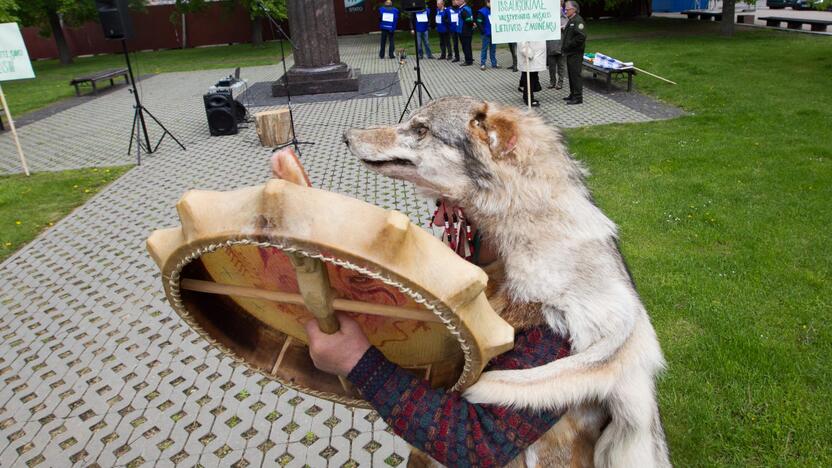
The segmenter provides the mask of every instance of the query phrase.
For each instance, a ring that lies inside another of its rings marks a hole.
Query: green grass
[[[76,58],[73,64],[64,67],[56,60],[33,61],[36,79],[9,82],[2,84],[13,116],[19,116],[61,100],[75,96],[74,87],[68,84],[75,77],[98,71],[126,66],[122,54]],[[130,54],[136,77],[147,74],[222,68],[229,71],[238,66],[250,66],[275,64],[280,62],[280,42],[268,42],[260,47],[254,47],[249,44],[243,44],[227,46],[140,52]],[[286,54],[291,53],[291,47],[287,44]],[[90,87],[85,87],[84,92],[88,91]]]
[[[827,80],[832,74],[832,37],[749,30],[729,40],[712,34],[693,37],[666,36],[641,39],[591,40],[586,50],[604,52],[680,83],[676,87],[640,74],[636,80],[639,90],[686,109],[692,115],[669,121],[567,130],[570,149],[593,170],[590,183],[600,205],[620,225],[624,251],[657,330],[670,367],[660,382],[660,401],[675,466],[832,466],[832,313],[832,99]],[[589,23],[591,39],[595,23]]]
[[[55,223],[129,169],[129,167],[113,167],[111,168],[94,168],[51,173],[36,173],[29,177],[22,175],[0,176],[0,262]]]

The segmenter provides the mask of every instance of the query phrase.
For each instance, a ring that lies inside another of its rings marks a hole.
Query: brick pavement
[[[144,241],[152,229],[178,224],[173,203],[189,188],[224,190],[260,183],[268,176],[268,149],[260,148],[254,128],[245,128],[236,136],[209,138],[200,94],[222,71],[162,74],[143,82],[144,102],[189,148],[182,152],[170,141],[153,155],[0,265],[0,465],[83,466],[275,466],[398,466],[408,458],[406,443],[394,436],[374,412],[343,407],[285,388],[216,351],[178,319],[164,298],[157,269],[145,252]],[[430,202],[417,196],[410,186],[365,172],[347,153],[339,137],[346,127],[396,121],[407,95],[298,105],[298,137],[317,143],[304,148],[304,162],[315,186],[356,196],[376,205],[401,210],[423,227],[428,221]],[[130,118],[129,95],[123,89],[22,128],[33,171],[130,163],[133,157],[125,154]],[[506,70],[463,69],[447,62],[425,61],[426,81],[434,95],[471,94],[506,102],[519,101],[514,74]],[[564,106],[560,92],[543,92],[541,111],[549,121],[563,126],[647,120],[651,118],[602,95],[588,91],[584,106]],[[399,62],[377,59],[375,38],[342,39],[342,58],[366,73],[395,72]],[[277,77],[276,66],[244,69],[242,74],[253,82]],[[0,137],[3,172],[15,171],[7,135]],[[408,93],[413,73],[405,67],[401,72]],[[500,58],[505,65],[508,53],[502,50]]]

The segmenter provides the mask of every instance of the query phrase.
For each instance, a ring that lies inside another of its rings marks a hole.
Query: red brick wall
[[[251,22],[246,11],[239,9],[230,14],[222,6],[213,4],[205,12],[187,15],[187,41],[189,47],[219,44],[249,42],[251,38]],[[171,22],[171,16],[174,12],[174,7],[167,5],[147,7],[146,12],[131,12],[135,35],[128,43],[131,50],[165,49],[181,47],[182,26]],[[121,50],[120,41],[105,40],[100,23],[96,22],[89,22],[79,27],[66,27],[64,31],[68,44],[74,55],[82,55],[117,52]],[[57,51],[53,37],[39,36],[37,28],[23,28],[23,36],[31,59],[53,58],[57,57]],[[263,20],[263,35],[265,40],[273,39],[272,29],[267,20]]]

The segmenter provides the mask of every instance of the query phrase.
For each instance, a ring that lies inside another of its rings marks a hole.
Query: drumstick
[[[181,279],[180,284],[180,289],[198,292],[266,300],[273,302],[301,305],[305,305],[303,298],[300,294],[272,291],[242,286],[238,286],[193,279]],[[441,321],[437,316],[426,310],[368,303],[344,299],[334,298],[332,304],[335,310],[371,315],[426,322],[440,323]]]

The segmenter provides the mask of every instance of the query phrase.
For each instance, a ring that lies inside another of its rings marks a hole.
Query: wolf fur
[[[555,331],[571,338],[572,355],[537,368],[487,372],[464,393],[468,401],[548,410],[569,409],[566,418],[581,423],[565,429],[603,427],[592,454],[595,466],[648,468],[671,466],[656,399],[655,378],[665,365],[657,337],[619,249],[616,225],[596,206],[584,181],[587,172],[569,155],[559,132],[534,114],[467,97],[449,97],[436,100],[415,111],[407,122],[393,126],[348,130],[343,137],[352,153],[371,169],[383,175],[412,182],[426,195],[446,199],[463,208],[489,243],[496,249],[505,277],[499,288],[506,299],[502,311],[512,311],[527,323],[544,321]],[[523,456],[526,465],[554,466],[565,460],[556,457],[558,423],[550,434],[531,446]],[[603,420],[598,410],[610,417],[604,426],[590,424]]]

